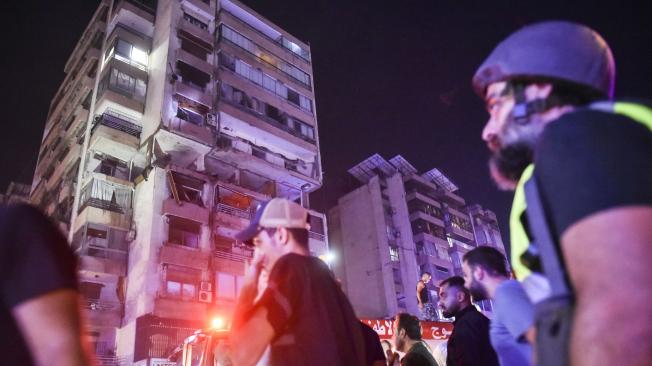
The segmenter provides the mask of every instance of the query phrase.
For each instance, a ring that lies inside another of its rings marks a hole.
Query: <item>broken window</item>
[[[201,229],[201,224],[197,222],[179,217],[173,216],[169,216],[169,228],[168,241],[169,243],[193,248],[198,248]]]
[[[181,77],[181,82],[187,85],[193,86],[203,91],[210,80],[211,76],[200,70],[180,60],[176,64],[178,70],[177,74]]]
[[[204,116],[189,108],[178,107],[176,117],[181,119],[199,126],[204,126]]]
[[[192,203],[204,207],[204,204],[202,198],[204,181],[176,172],[170,172],[171,181],[169,182],[171,186],[171,193],[172,197],[178,200]]]

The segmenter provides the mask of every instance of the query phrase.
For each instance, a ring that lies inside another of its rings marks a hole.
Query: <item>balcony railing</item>
[[[237,208],[223,203],[219,203],[215,205],[215,211],[225,213],[229,215],[238,217],[249,220],[254,216],[251,210]]]
[[[279,154],[272,152],[253,144],[246,140],[233,137],[222,134],[218,138],[216,142],[217,149],[224,150],[234,149],[251,155],[259,158],[269,163],[298,173],[307,177],[315,179],[317,175],[317,169],[311,169],[312,163],[307,163],[294,160],[290,160]],[[246,148],[243,146],[249,146]]]
[[[82,190],[81,195],[79,213],[88,206],[94,207],[119,213],[125,213],[129,212],[132,206],[132,189],[97,179],[92,179]]]
[[[237,252],[239,251],[234,252],[233,249],[220,248],[216,248],[214,255],[215,258],[222,259],[239,262],[243,262],[252,258],[254,252],[244,250],[241,252]]]
[[[127,251],[107,247],[106,244],[100,242],[99,240],[89,239],[74,251],[78,255],[85,255],[94,257],[126,262],[127,256],[128,255]]]
[[[139,138],[143,128],[139,125],[129,121],[129,117],[119,114],[118,112],[110,111],[111,112],[106,112],[101,115],[96,116],[94,124],[92,129],[94,130],[99,125],[103,125],[108,127],[128,134],[137,138]]]
[[[115,301],[111,301],[96,299],[85,299],[84,308],[94,311],[116,311],[120,310],[122,306],[120,302]]]

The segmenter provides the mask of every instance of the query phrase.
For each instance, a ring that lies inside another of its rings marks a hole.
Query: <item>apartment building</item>
[[[4,194],[0,194],[0,204],[4,204],[8,205],[29,202],[30,185],[11,181],[9,184]]]
[[[284,197],[307,205],[309,193],[321,187],[322,177],[310,47],[237,0],[102,0],[64,68],[66,76],[51,103],[29,199],[56,220],[68,235],[80,261],[81,289],[85,297],[88,333],[100,361],[106,364],[161,365],[174,347],[197,329],[205,327],[212,316],[230,317],[242,279],[245,261],[253,252],[232,239],[232,234],[247,225],[258,204],[273,197]],[[310,250],[316,257],[328,253],[326,215],[310,210]]]
[[[467,206],[466,201],[456,193],[459,189],[446,175],[436,168],[420,174],[417,169],[400,155],[387,160],[376,153],[348,171],[362,184],[358,188],[340,198],[337,205],[328,212],[329,234],[332,249],[337,255],[334,271],[341,280],[359,316],[371,318],[387,318],[404,311],[417,314],[416,284],[422,272],[430,272],[433,278],[429,286],[432,297],[436,299],[436,283],[452,275],[461,275],[461,260],[464,254],[478,245],[492,245],[504,252],[495,214],[479,205]]]

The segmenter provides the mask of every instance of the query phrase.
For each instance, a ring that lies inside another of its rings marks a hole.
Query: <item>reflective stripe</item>
[[[530,241],[524,228],[521,221],[521,217],[525,211],[526,205],[524,187],[525,183],[532,176],[534,169],[534,165],[530,164],[524,171],[520,178],[515,191],[514,198],[510,215],[510,239],[511,249],[510,258],[512,267],[518,280],[522,280],[532,272],[526,266],[521,263],[520,257],[528,248]],[[648,127],[652,133],[652,108],[637,103],[621,102],[599,102],[591,105],[590,109],[600,110],[605,112],[614,113],[626,116]]]
[[[615,113],[624,115],[636,121],[645,125],[652,131],[652,109],[643,105],[639,104],[622,102],[616,102],[614,105],[614,111]]]
[[[521,263],[520,257],[528,248],[530,241],[524,228],[521,222],[521,217],[524,213],[526,209],[526,204],[524,188],[525,182],[532,176],[534,169],[534,165],[530,164],[523,172],[516,188],[512,208],[510,214],[510,240],[511,248],[510,259],[513,270],[518,280],[522,280],[532,272],[526,266]]]

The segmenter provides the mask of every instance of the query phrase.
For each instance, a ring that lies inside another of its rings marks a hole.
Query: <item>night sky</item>
[[[617,97],[652,98],[652,35],[649,12],[643,11],[645,2],[555,1],[485,1],[481,2],[424,0],[383,1],[363,0],[243,0],[247,5],[299,38],[311,44],[320,139],[325,173],[324,188],[312,195],[312,207],[322,210],[330,208],[339,196],[351,189],[352,180],[345,170],[376,152],[388,158],[400,153],[422,172],[437,166],[460,187],[459,193],[470,203],[479,203],[497,213],[505,239],[511,194],[499,192],[489,180],[486,167],[487,151],[479,137],[486,115],[482,103],[471,91],[470,80],[476,68],[497,42],[522,25],[542,19],[564,19],[582,22],[598,30],[612,47],[618,68]],[[0,189],[4,190],[10,180],[31,182],[49,103],[63,78],[63,66],[99,2],[95,0],[68,0],[64,1],[3,1],[0,29],[3,40],[2,64],[4,86],[1,90],[4,129],[0,136]]]

